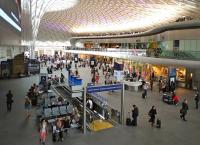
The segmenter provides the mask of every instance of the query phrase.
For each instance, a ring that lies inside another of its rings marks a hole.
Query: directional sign
[[[112,85],[97,86],[88,86],[87,89],[87,93],[93,93],[98,92],[109,91],[118,90],[122,89],[122,84],[114,84]]]

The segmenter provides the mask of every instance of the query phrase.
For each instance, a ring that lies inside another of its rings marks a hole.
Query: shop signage
[[[89,93],[93,93],[97,92],[110,91],[122,89],[122,84],[114,84],[112,85],[97,86],[88,86],[86,89],[88,94]]]
[[[176,68],[170,67],[169,68],[169,76],[171,77],[174,76],[172,77],[176,76]]]

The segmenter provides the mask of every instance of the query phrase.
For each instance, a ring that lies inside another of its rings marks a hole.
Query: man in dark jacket
[[[11,91],[10,89],[7,95],[6,94],[7,100],[7,111],[10,112],[11,112],[13,100],[13,93],[12,95]]]
[[[149,122],[151,122],[151,126],[153,127],[155,122],[155,117],[157,113],[155,106],[151,106],[153,107],[151,108],[148,114],[150,117]]]
[[[180,116],[184,121],[188,121],[185,119],[185,115],[187,114],[188,109],[189,109],[187,100],[185,98],[183,104],[182,102],[182,107],[180,111],[181,115]]]
[[[195,99],[196,109],[198,109],[199,99],[199,93],[198,90],[195,96]]]
[[[137,106],[135,105],[133,105],[132,116],[133,120],[132,124],[133,126],[137,126],[137,118],[139,114],[139,111]]]

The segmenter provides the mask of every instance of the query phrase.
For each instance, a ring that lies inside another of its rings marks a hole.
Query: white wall
[[[163,44],[166,50],[173,50],[173,41],[167,41],[163,42]]]
[[[63,53],[64,47],[44,47],[40,46],[42,47],[36,47],[35,50],[38,54],[38,56],[45,54],[45,55],[49,55],[53,56],[55,53],[55,51],[62,51]]]
[[[16,46],[0,46],[0,61],[1,61],[13,58],[17,55],[20,54],[25,51],[25,48],[24,47]]]

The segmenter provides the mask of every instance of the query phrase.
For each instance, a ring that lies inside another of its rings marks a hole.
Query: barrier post
[[[85,86],[84,90],[83,103],[83,133],[86,134],[86,92],[87,90]]]
[[[122,83],[121,96],[121,117],[120,115],[121,119],[121,124],[124,125],[124,83]]]

